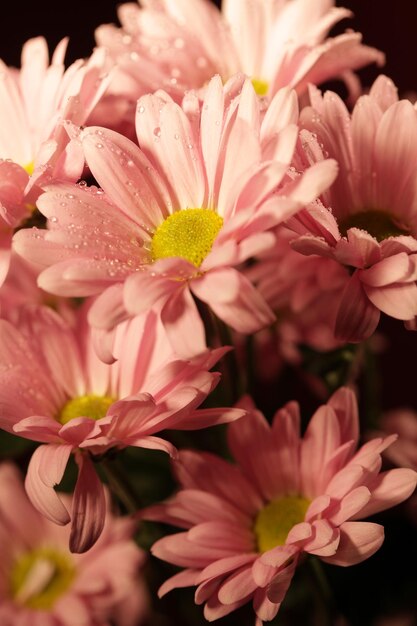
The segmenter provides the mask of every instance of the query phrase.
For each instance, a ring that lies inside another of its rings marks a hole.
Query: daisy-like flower
[[[0,548],[2,559],[0,571],[0,621],[3,626],[73,626],[77,624],[88,626],[107,626],[110,622],[116,626],[137,626],[145,617],[148,606],[148,599],[144,584],[139,576],[139,568],[143,564],[145,555],[131,539],[136,526],[128,519],[115,518],[108,509],[105,528],[99,542],[85,555],[72,555],[68,549],[69,529],[56,526],[40,515],[27,499],[20,476],[14,466],[4,463],[0,467]],[[70,497],[62,495],[63,500],[70,506]]]
[[[275,243],[273,247],[256,258],[256,263],[247,269],[248,276],[277,315],[276,333],[280,352],[289,362],[300,362],[300,356],[298,347],[302,344],[319,351],[329,351],[341,346],[334,336],[334,323],[342,289],[345,285],[349,272],[338,263],[319,257],[306,257],[291,249],[290,243],[294,238],[294,233],[285,227],[279,227],[275,233]]]
[[[218,317],[239,332],[250,333],[274,321],[273,312],[249,281],[236,267],[273,243],[273,235],[267,231],[316,198],[336,177],[336,163],[331,160],[315,165],[294,181],[287,174],[298,132],[296,125],[288,122],[297,110],[296,94],[288,90],[279,92],[261,122],[259,101],[249,80],[238,77],[223,86],[219,76],[212,78],[202,105],[196,94],[188,94],[182,108],[164,94],[143,96],[138,102],[136,124],[140,148],[124,137],[106,129],[91,127],[81,131],[77,140],[82,143],[87,164],[105,195],[70,185],[53,185],[39,200],[39,209],[48,219],[48,230],[31,229],[17,233],[15,243],[18,253],[46,269],[39,275],[39,285],[47,291],[59,295],[85,295],[102,293],[91,311],[90,321],[94,327],[109,330],[125,309],[127,315],[138,314],[152,307],[158,308],[172,344],[180,355],[197,353],[205,346],[204,329],[191,294],[207,304]],[[194,333],[190,334],[190,323],[194,324]]]
[[[301,235],[292,245],[298,252],[323,256],[332,259],[349,268],[351,276],[341,297],[336,322],[336,336],[341,340],[357,342],[369,337],[378,325],[381,312],[400,320],[413,320],[417,313],[417,200],[415,181],[417,170],[417,110],[408,100],[398,101],[397,92],[391,80],[381,75],[374,84],[369,94],[360,97],[351,116],[340,98],[332,92],[321,93],[313,87],[310,92],[311,106],[303,110],[300,119],[305,145],[305,160],[309,165],[329,156],[337,160],[340,168],[336,181],[322,196],[323,204],[302,212],[288,224]],[[322,149],[311,138],[310,132],[317,139]]]
[[[172,455],[176,453],[174,446],[156,435],[163,429],[197,429],[238,418],[246,413],[240,409],[197,409],[219,380],[219,374],[208,371],[227,349],[208,351],[189,361],[179,361],[174,354],[154,313],[133,320],[118,329],[116,345],[117,362],[111,365],[103,364],[95,354],[84,310],[80,314],[77,325],[72,327],[49,308],[29,307],[21,310],[20,324],[16,326],[5,320],[0,320],[0,428],[41,443],[31,458],[26,479],[27,494],[38,510],[55,523],[64,525],[72,521],[70,540],[71,551],[80,552],[87,550],[101,533],[105,518],[105,503],[103,487],[94,469],[93,459],[112,449],[120,449],[131,446],[162,450]],[[79,468],[71,514],[54,490],[54,485],[61,482],[69,457],[73,452]]]
[[[251,78],[259,95],[271,97],[282,87],[289,86],[302,93],[309,82],[317,84],[332,78],[349,77],[352,71],[371,62],[383,63],[385,57],[378,51],[361,44],[360,33],[349,32],[330,39],[326,36],[333,25],[352,14],[347,9],[335,7],[332,0],[223,0],[221,12],[208,0],[145,0],[140,8],[133,3],[122,4],[117,12],[123,29],[110,25],[102,25],[96,32],[97,43],[107,48],[118,64],[118,78],[111,89],[135,100],[138,96],[162,87],[180,102],[185,90],[201,88],[217,73],[226,81],[237,72],[242,72]]]
[[[70,145],[68,135],[60,121],[67,120],[79,125],[84,123],[106,89],[108,78],[104,73],[105,52],[97,50],[87,62],[78,60],[65,71],[64,60],[68,40],[62,40],[54,52],[50,66],[47,42],[42,36],[30,40],[23,45],[21,70],[10,69],[0,60],[0,224],[0,285],[7,274],[10,258],[11,239],[15,228],[31,215],[42,183],[53,178],[76,180],[82,174],[83,158],[74,145]]]
[[[182,451],[175,469],[182,489],[166,503],[156,505],[143,512],[144,517],[183,527],[184,532],[164,537],[154,544],[152,551],[158,557],[186,569],[165,582],[160,591],[160,596],[175,588],[197,585],[195,599],[198,604],[205,603],[204,615],[210,621],[220,618],[248,602],[252,602],[258,625],[274,618],[284,598],[297,565],[305,554],[313,555],[328,563],[344,566],[356,564],[371,556],[383,544],[384,532],[382,525],[358,520],[399,503],[411,494],[417,482],[417,473],[409,469],[396,469],[381,473],[381,452],[395,440],[395,436],[370,441],[356,451],[359,429],[356,398],[348,388],[341,388],[313,416],[304,436],[300,438],[300,421],[297,403],[291,402],[276,413],[271,427],[256,410],[238,424],[229,426],[229,447],[238,465],[234,465],[214,455],[191,451]]]

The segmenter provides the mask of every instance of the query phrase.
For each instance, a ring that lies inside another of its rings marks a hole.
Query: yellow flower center
[[[34,169],[34,163],[33,161],[27,164],[22,166],[23,168],[28,174],[30,177],[33,173]]]
[[[257,95],[261,96],[265,96],[267,93],[269,89],[269,83],[266,81],[259,79],[253,78],[251,82]]]
[[[359,212],[350,216],[339,223],[339,228],[342,235],[346,237],[347,230],[354,227],[365,230],[380,242],[388,238],[403,235],[409,235],[409,231],[405,225],[398,222],[387,212],[372,209]]]
[[[58,420],[61,424],[65,424],[77,417],[88,417],[94,420],[99,420],[105,416],[109,408],[116,400],[116,398],[107,396],[99,396],[91,394],[69,400],[64,406],[59,416]]]
[[[169,216],[156,230],[151,243],[151,250],[152,260],[170,257],[180,257],[186,259],[198,268],[210,251],[217,236],[223,224],[223,219],[213,210],[198,208],[179,210]]]
[[[66,592],[71,585],[75,577],[76,571],[73,563],[68,555],[51,548],[39,548],[20,557],[15,564],[11,572],[10,585],[12,596],[15,602],[33,609],[42,610],[48,610],[55,604],[56,600]]]
[[[260,511],[255,521],[254,530],[257,540],[258,550],[263,553],[277,546],[284,545],[289,532],[294,525],[304,521],[305,515],[310,503],[307,499],[296,496],[286,496],[272,501]]]

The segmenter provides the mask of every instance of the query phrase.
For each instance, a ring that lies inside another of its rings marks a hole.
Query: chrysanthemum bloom
[[[239,332],[250,333],[274,321],[273,312],[249,281],[236,267],[271,244],[274,236],[266,231],[284,220],[320,194],[336,177],[336,163],[331,160],[318,164],[293,181],[287,174],[297,135],[297,126],[286,121],[296,104],[294,91],[284,90],[277,94],[261,123],[259,101],[249,80],[237,76],[224,87],[219,76],[210,81],[202,108],[196,94],[188,94],[182,108],[165,95],[148,95],[139,100],[136,119],[139,147],[122,136],[102,128],[87,128],[79,133],[88,166],[106,195],[69,185],[54,185],[39,200],[39,209],[48,219],[48,230],[31,229],[17,233],[15,243],[18,253],[42,267],[52,266],[40,273],[39,285],[51,294],[80,296],[103,293],[91,310],[90,321],[95,328],[110,329],[120,317],[123,308],[128,315],[138,314],[152,307],[157,307],[176,352],[187,355],[200,351],[205,344],[204,329],[191,293],[209,306],[219,318]]]
[[[321,257],[306,257],[291,249],[290,243],[294,238],[294,233],[285,227],[280,227],[274,232],[275,242],[273,247],[257,257],[256,262],[248,268],[247,275],[255,285],[277,316],[275,328],[276,347],[284,358],[295,363],[300,362],[299,345],[306,345],[318,351],[328,351],[339,347],[341,342],[334,338],[334,324],[341,293],[348,276],[348,271],[335,261],[330,261]]]
[[[49,308],[34,307],[21,310],[19,327],[0,319],[0,427],[43,444],[36,449],[30,462],[26,479],[26,490],[33,504],[47,517],[58,524],[64,525],[73,520],[69,546],[73,552],[81,552],[89,548],[100,534],[104,523],[105,511],[104,491],[93,466],[92,457],[103,454],[111,448],[120,449],[131,446],[163,450],[173,455],[176,451],[173,445],[156,435],[163,429],[197,429],[238,418],[246,413],[239,409],[197,409],[219,380],[219,374],[208,371],[227,349],[208,351],[188,362],[176,359],[161,327],[152,313],[134,319],[118,329],[116,347],[117,362],[112,365],[102,364],[93,350],[90,334],[83,310],[75,327],[70,326]],[[75,454],[79,472],[71,514],[53,489],[60,482],[71,453]]]
[[[118,65],[118,73],[112,91],[122,93],[133,99],[162,87],[180,102],[186,90],[201,88],[217,73],[226,81],[234,74],[242,72],[251,78],[259,95],[271,97],[282,87],[289,86],[302,93],[309,82],[318,84],[331,78],[350,77],[352,71],[371,62],[383,63],[384,55],[375,49],[362,45],[360,33],[349,32],[330,39],[326,36],[333,25],[351,14],[347,9],[334,7],[334,0],[223,0],[221,12],[208,0],[145,0],[140,8],[133,3],[122,4],[117,12],[123,29],[110,25],[103,25],[95,32],[98,44],[108,49]]]
[[[69,529],[56,526],[40,515],[29,502],[23,488],[22,481],[16,469],[11,464],[1,464],[0,469],[0,547],[1,557],[0,580],[0,623],[4,626],[82,626],[108,626],[109,622],[118,626],[138,626],[147,612],[148,599],[144,585],[138,574],[144,559],[144,554],[131,539],[135,528],[130,519],[115,518],[108,509],[104,531],[99,541],[86,555],[72,555],[68,549]],[[70,506],[70,497],[62,495],[63,500]]]
[[[369,337],[378,325],[381,311],[394,318],[402,320],[413,320],[417,313],[417,197],[415,182],[417,171],[417,111],[408,100],[398,101],[397,93],[392,81],[381,75],[374,84],[369,94],[359,99],[351,116],[337,94],[329,91],[323,95],[313,87],[310,92],[311,106],[304,109],[301,116],[308,165],[329,156],[337,160],[340,167],[339,175],[333,185],[322,196],[324,206],[316,206],[314,211],[304,211],[289,224],[302,236],[291,245],[302,254],[313,254],[330,258],[349,268],[351,275],[341,298],[336,323],[336,336],[342,340],[357,342]],[[310,131],[322,147],[321,151],[311,140]]]
[[[411,494],[417,482],[417,473],[409,469],[396,469],[381,473],[381,452],[395,440],[395,436],[370,441],[356,451],[359,428],[356,400],[352,391],[342,387],[313,416],[304,436],[300,437],[299,406],[293,401],[276,413],[271,427],[257,410],[229,428],[229,447],[239,465],[233,465],[214,455],[191,451],[181,452],[176,472],[182,488],[170,501],[146,509],[143,516],[185,528],[185,532],[164,537],[153,545],[152,552],[158,557],[186,569],[168,580],[160,589],[160,596],[177,587],[198,585],[195,597],[197,604],[205,603],[204,614],[209,621],[218,619],[251,600],[257,617],[257,624],[274,618],[283,600],[298,562],[306,554],[313,555],[328,563],[345,566],[359,563],[373,554],[382,545],[384,534],[382,525],[358,520],[399,503]]]
[[[108,79],[104,73],[105,52],[97,50],[87,62],[78,60],[66,70],[63,62],[68,41],[63,39],[55,50],[50,64],[47,44],[44,38],[38,37],[27,41],[22,50],[22,65],[20,70],[7,67],[0,59],[0,69],[2,76],[0,86],[0,285],[6,276],[10,258],[10,246],[13,230],[29,217],[40,191],[39,187],[45,180],[64,179],[75,180],[80,177],[84,163],[82,155],[69,140],[68,135],[61,123],[63,119],[79,125],[84,123],[105,90]]]

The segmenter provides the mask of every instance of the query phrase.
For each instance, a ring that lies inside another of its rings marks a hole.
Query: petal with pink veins
[[[71,519],[69,513],[54,489],[55,485],[61,482],[68,460],[72,450],[72,445],[46,444],[38,447],[33,454],[28,467],[25,483],[26,492],[33,505],[46,517],[52,521],[60,525],[66,525]]]
[[[369,301],[365,288],[360,279],[359,271],[356,271],[347,283],[342,296],[336,320],[335,333],[336,338],[348,342],[360,342],[370,337],[374,332],[379,323],[380,315],[380,311],[373,303]],[[412,318],[411,314],[408,319]]]
[[[176,354],[184,358],[190,358],[206,350],[205,329],[194,300],[187,285],[181,289],[177,289],[167,300],[163,306],[161,312],[161,319],[167,333],[167,336]]]
[[[413,319],[417,314],[417,285],[414,283],[398,283],[391,286],[381,287],[371,287],[367,284],[363,284],[364,291],[372,304],[381,311],[394,318],[405,321]]]
[[[350,566],[361,562],[373,555],[381,546],[384,540],[384,529],[381,525],[368,522],[345,522],[340,528],[340,541],[338,549],[334,556],[322,557],[325,562],[341,566]]]
[[[417,483],[417,474],[413,469],[397,468],[380,474],[367,484],[371,492],[371,498],[368,504],[359,513],[361,518],[369,516],[396,505],[406,499],[413,493]]]
[[[230,268],[210,272],[192,283],[191,288],[197,297],[208,304],[217,316],[227,324],[239,332],[246,334],[254,332],[272,323],[275,318],[274,313],[248,279],[234,269]]]
[[[89,455],[78,453],[76,459],[79,468],[79,472],[73,498],[71,517],[72,517],[72,524],[69,544],[71,552],[78,553],[83,553],[90,549],[98,539],[103,529],[105,520],[106,510],[106,503],[103,485],[98,477]]]

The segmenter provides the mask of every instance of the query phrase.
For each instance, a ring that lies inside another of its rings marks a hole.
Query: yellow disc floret
[[[152,239],[151,248],[152,260],[170,257],[180,257],[186,259],[197,267],[199,267],[212,248],[213,243],[223,224],[223,218],[211,209],[193,208],[178,211],[169,216],[157,229]]]
[[[362,230],[365,230],[380,242],[390,237],[395,237],[403,235],[409,235],[410,231],[406,225],[401,223],[395,217],[384,211],[369,209],[371,210],[364,210],[348,216],[346,219],[340,221],[339,228],[343,236],[346,236],[348,229],[355,227]]]
[[[258,96],[264,96],[268,93],[269,87],[269,83],[266,81],[259,79],[253,78],[252,81],[251,81],[255,91]]]
[[[260,511],[255,521],[254,530],[257,540],[258,548],[259,552],[265,552],[277,546],[284,545],[289,532],[294,525],[304,521],[305,515],[310,503],[307,499],[296,496],[286,496],[272,501]]]
[[[23,168],[28,174],[30,176],[33,174],[34,170],[34,162],[32,161],[23,166]]]
[[[43,547],[24,554],[17,559],[11,572],[10,585],[11,594],[15,602],[35,610],[48,610],[54,605],[58,598],[64,594],[72,584],[76,573],[74,565],[69,555],[51,548]]]
[[[103,418],[106,414],[110,406],[115,402],[116,398],[107,396],[99,396],[91,394],[92,395],[85,395],[68,401],[64,406],[59,416],[58,421],[64,424],[77,417],[88,417],[95,420]]]

